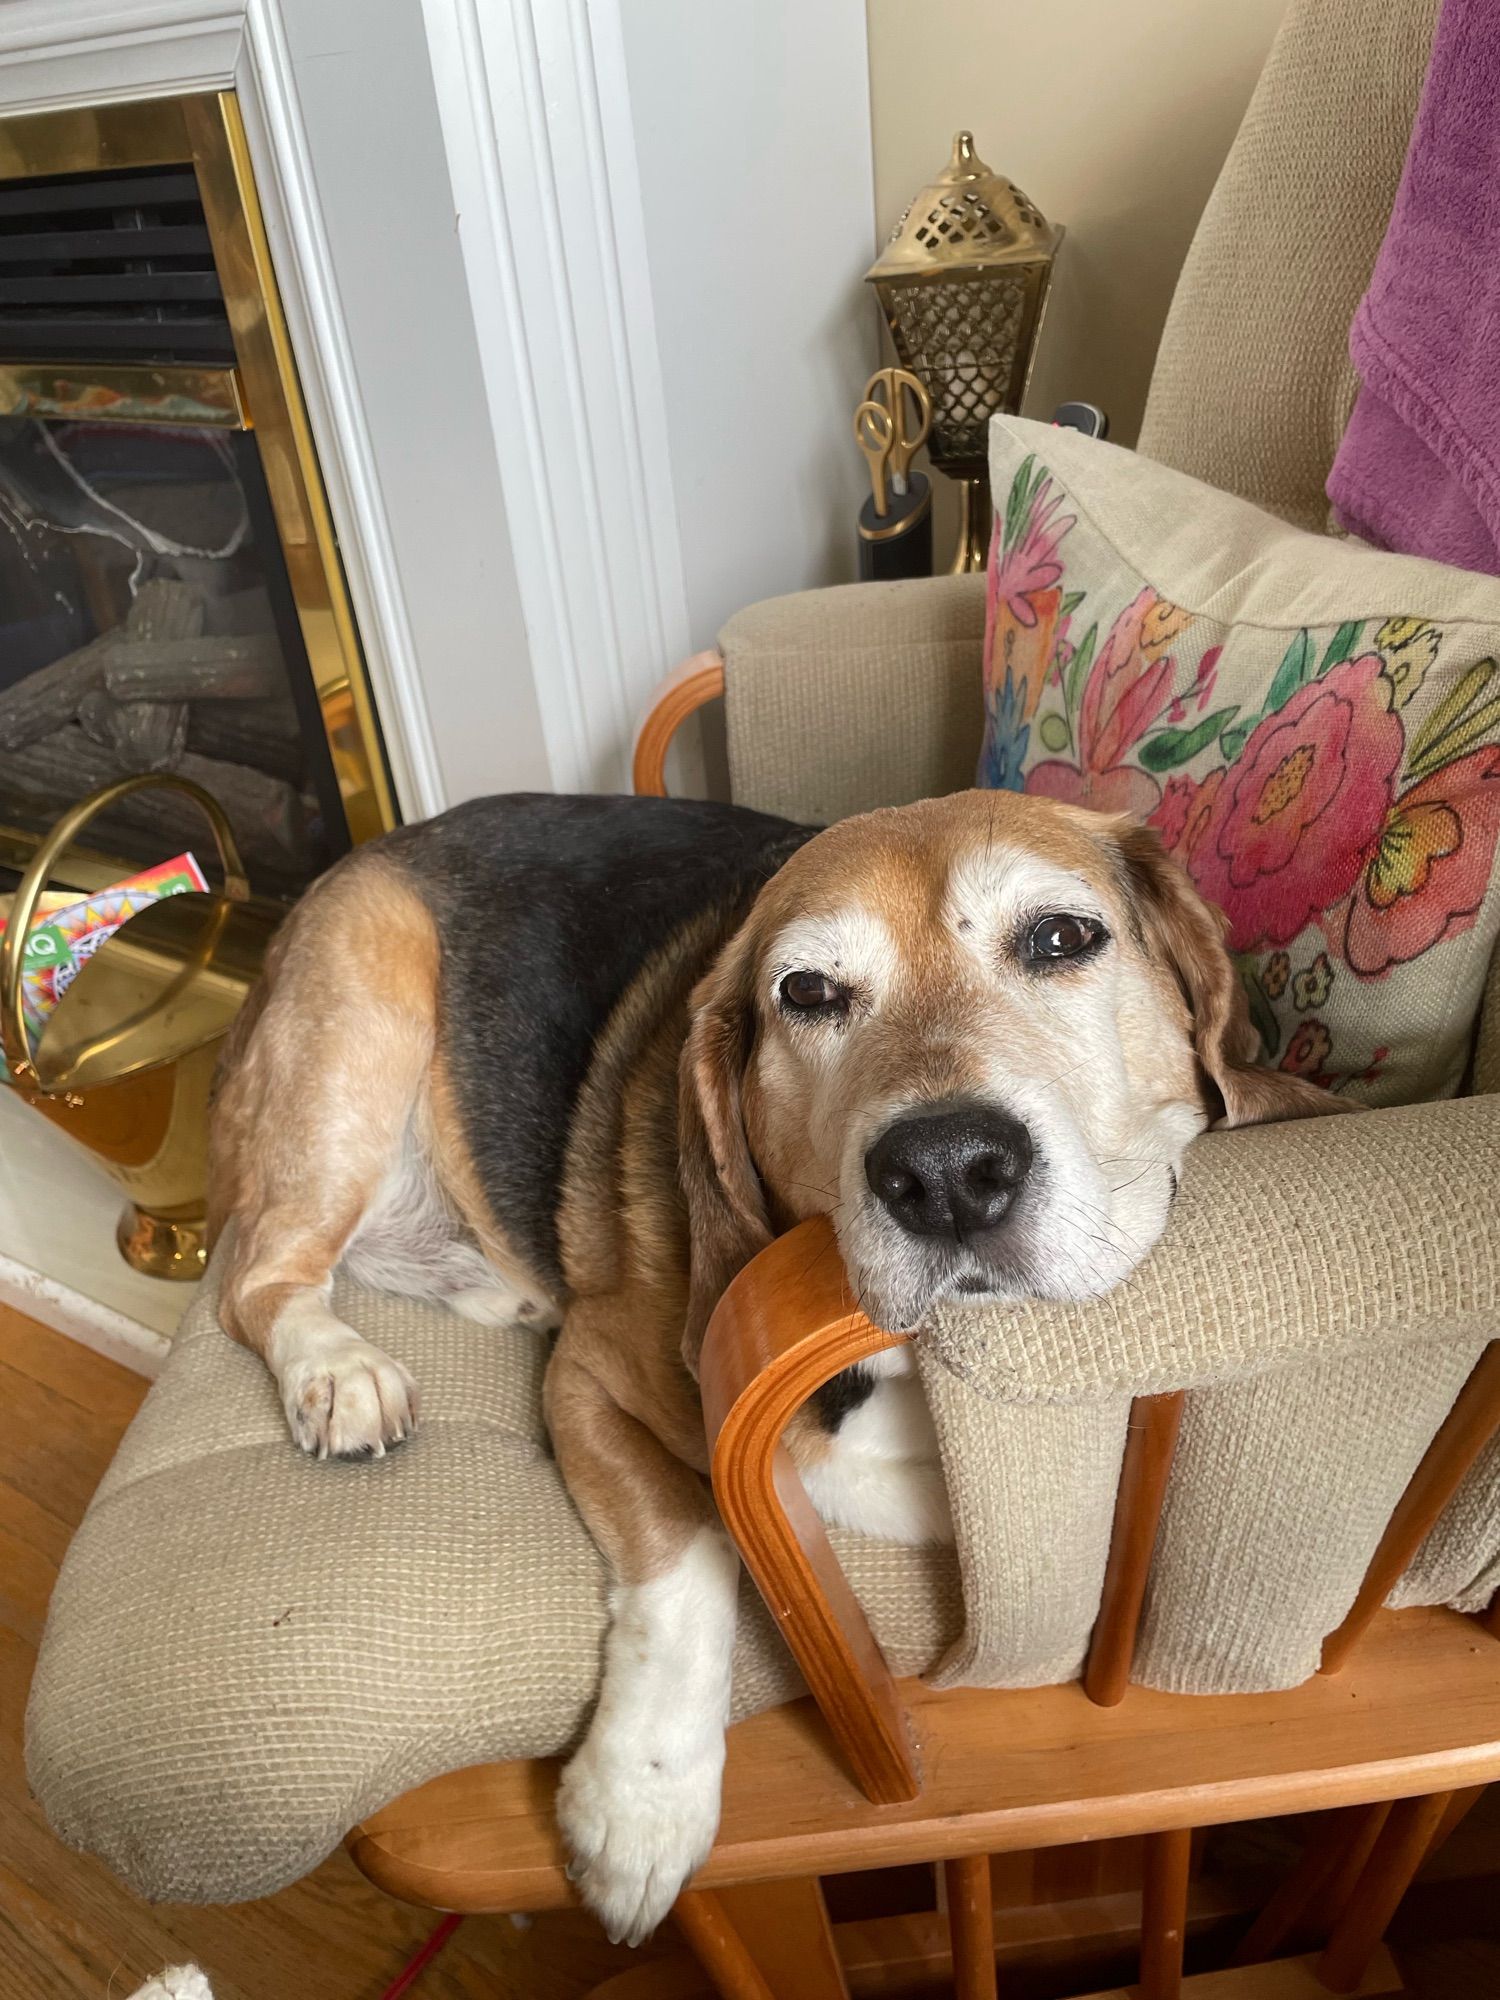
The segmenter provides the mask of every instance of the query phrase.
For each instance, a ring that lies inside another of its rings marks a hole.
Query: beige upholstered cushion
[[[936,1685],[1038,1686],[1075,1679],[1084,1664],[1100,1599],[1129,1410],[1128,1396],[1085,1402],[1012,1403],[985,1399],[927,1355],[920,1361],[923,1383],[937,1428],[952,1505],[965,1612],[964,1631],[934,1676]]]
[[[1500,1437],[1496,1435],[1482,1453],[1451,1504],[1437,1522],[1389,1600],[1396,1607],[1445,1601],[1466,1612],[1484,1610],[1500,1586]]]
[[[1322,530],[1329,519],[1324,483],[1352,405],[1356,384],[1347,353],[1348,326],[1367,283],[1396,192],[1427,60],[1438,0],[1293,0],[1195,236],[1164,329],[1139,440],[1140,452],[1266,507],[1302,527]]]
[[[363,1814],[425,1778],[475,1761],[560,1752],[576,1738],[594,1697],[605,1617],[603,1566],[545,1448],[538,1401],[545,1346],[531,1333],[484,1331],[448,1312],[340,1286],[340,1313],[411,1367],[424,1391],[419,1439],[380,1462],[316,1464],[291,1445],[268,1372],[214,1326],[210,1281],[106,1476],[62,1568],[27,1716],[29,1779],[60,1835],[101,1857],[143,1896],[174,1901],[232,1901],[271,1893],[313,1867]],[[951,1552],[905,1549],[837,1534],[839,1552],[893,1660],[906,1672],[929,1667],[956,1637],[961,1617]],[[801,1691],[798,1677],[754,1591],[743,1588],[734,1705],[741,1715]]]
[[[1132,1677],[1145,1685],[1185,1692],[1246,1692],[1298,1685],[1317,1670],[1322,1639],[1343,1620],[1398,1498],[1488,1340],[1483,1332],[1459,1338],[1346,1354],[1302,1368],[1267,1371],[1247,1381],[1190,1392],[1157,1543]],[[1465,1538],[1463,1585],[1460,1592],[1497,1541],[1490,1522],[1486,1541]],[[1435,1601],[1414,1579],[1410,1602]]]
[[[854,813],[956,790],[970,783],[981,729],[975,698],[984,620],[983,578],[971,576],[846,586],[769,600],[736,614],[719,635],[726,668],[726,717],[732,793],[737,803],[823,825]]]

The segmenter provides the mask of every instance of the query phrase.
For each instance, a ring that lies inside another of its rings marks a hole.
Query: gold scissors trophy
[[[928,391],[916,375],[900,367],[887,367],[872,375],[854,416],[854,434],[869,468],[872,492],[861,507],[858,522],[859,570],[860,580],[891,580],[932,574],[932,520],[930,483],[924,475],[911,472],[911,461],[930,431],[932,406]]]

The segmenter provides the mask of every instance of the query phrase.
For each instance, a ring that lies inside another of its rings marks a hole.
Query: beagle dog
[[[225,1056],[213,1118],[214,1225],[235,1222],[220,1259],[222,1325],[269,1364],[296,1444],[321,1458],[383,1453],[417,1430],[418,1388],[404,1368],[336,1318],[329,1299],[336,1266],[368,1286],[442,1301],[481,1326],[524,1322],[557,1336],[545,1384],[546,1415],[561,1473],[614,1578],[601,1695],[558,1797],[578,1889],[616,1939],[647,1936],[709,1851],[717,1826],[739,1566],[712,1503],[695,1365],[708,1318],[727,1283],[776,1233],[815,1213],[832,1218],[853,1298],[883,1328],[913,1329],[939,1300],[1085,1299],[1122,1281],[1162,1233],[1185,1147],[1210,1122],[1235,1125],[1342,1108],[1308,1081],[1254,1066],[1258,1042],[1215,915],[1147,828],[1035,797],[974,791],[856,817],[820,832],[721,804],[525,795],[476,801],[365,846],[330,870],[285,922]],[[906,1349],[832,1382],[795,1421],[788,1443],[814,1503],[830,1523],[913,1542],[951,1533],[930,1420]]]

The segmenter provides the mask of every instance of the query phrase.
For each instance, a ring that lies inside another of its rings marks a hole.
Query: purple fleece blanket
[[[1351,327],[1350,352],[1361,379],[1357,401],[1328,480],[1327,493],[1346,528],[1377,545],[1500,575],[1500,0],[1445,0],[1399,191],[1371,282]]]

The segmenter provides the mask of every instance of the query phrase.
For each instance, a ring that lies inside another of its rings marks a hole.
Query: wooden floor
[[[0,2000],[124,2000],[149,1974],[169,1963],[197,1960],[211,1976],[221,2000],[376,2000],[433,1926],[430,1916],[388,1900],[364,1881],[341,1853],[293,1889],[267,1901],[215,1910],[143,1905],[97,1864],[64,1848],[52,1835],[27,1792],[21,1750],[24,1704],[46,1608],[63,1550],[146,1387],[140,1379],[0,1305],[0,1749]],[[1495,1787],[1397,1921],[1396,1950],[1415,2000],[1475,2000],[1500,1993],[1500,1920],[1491,1919],[1500,1897],[1475,1888],[1488,1875],[1500,1889],[1500,1787]],[[526,1931],[498,1920],[470,1920],[422,1979],[411,2000],[576,2000],[602,1979],[651,1955],[612,1948],[582,1914],[540,1916]]]

